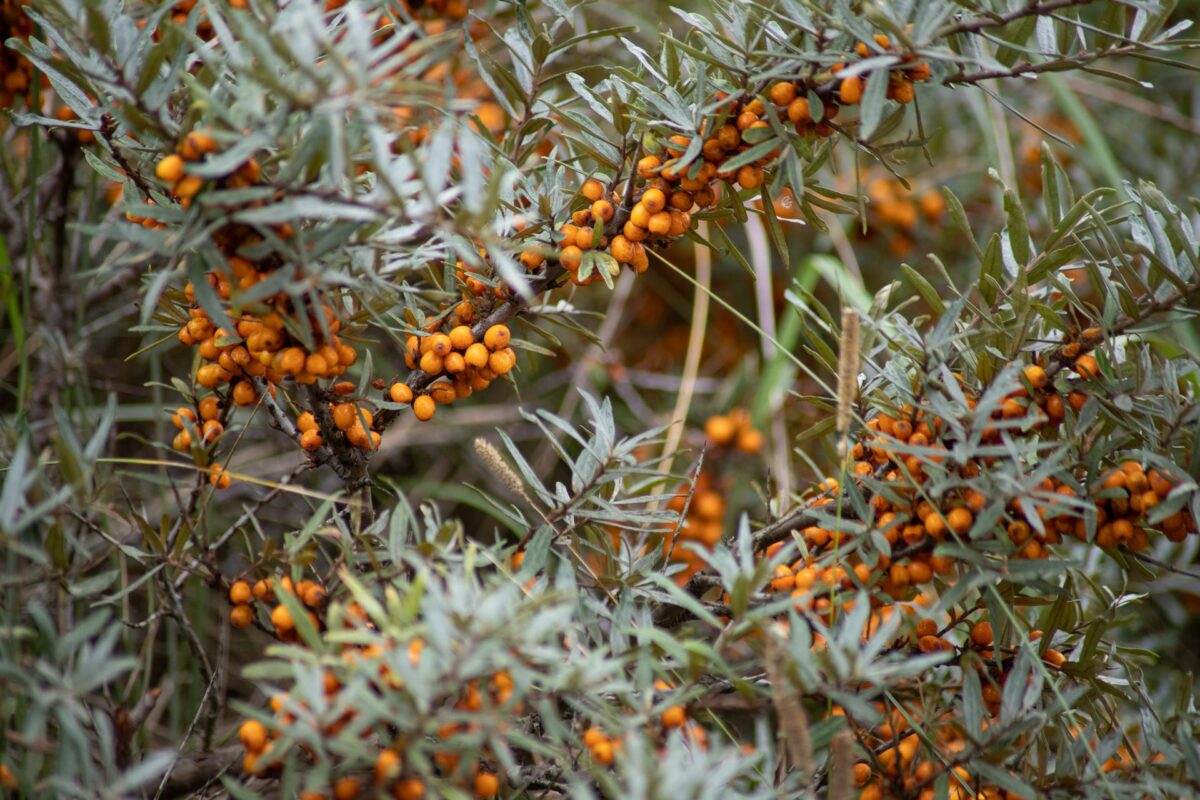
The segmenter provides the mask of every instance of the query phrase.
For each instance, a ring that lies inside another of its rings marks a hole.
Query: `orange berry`
[[[449,339],[454,350],[464,351],[472,345],[475,340],[471,328],[465,325],[459,325],[452,329],[449,334]]]
[[[229,592],[230,601],[236,605],[247,604],[253,599],[253,595],[251,587],[248,582],[240,580],[234,582],[231,586]]]
[[[1082,377],[1089,380],[1098,377],[1100,373],[1097,359],[1093,356],[1089,354],[1078,356],[1074,363],[1074,370]]]
[[[344,431],[350,428],[358,421],[356,407],[353,403],[348,402],[336,404],[332,408],[331,415],[335,425],[340,429]]]
[[[580,268],[582,261],[583,251],[573,243],[569,243],[559,254],[559,261],[563,268],[570,272],[575,272]]]
[[[389,395],[391,400],[396,403],[407,404],[411,402],[413,398],[413,390],[406,384],[398,382],[390,386]]]
[[[973,524],[974,519],[972,514],[968,509],[959,507],[951,510],[946,517],[947,523],[951,530],[960,535],[963,535],[969,532]]]
[[[268,738],[268,733],[264,724],[257,720],[246,720],[239,728],[238,735],[239,739],[248,752],[257,754],[262,752],[266,746]]]
[[[407,778],[399,781],[393,785],[392,792],[393,797],[397,800],[421,800],[425,795],[425,785],[420,779],[414,778]]]
[[[199,404],[200,418],[205,421],[214,420],[219,416],[220,411],[220,407],[218,398],[214,396],[209,396],[202,399]]]
[[[231,476],[218,464],[213,464],[209,471],[209,482],[218,489],[228,489],[232,482]]]
[[[772,85],[769,90],[768,94],[772,103],[778,106],[786,106],[793,102],[796,97],[797,93],[795,85],[789,81],[782,81]]]
[[[290,611],[282,604],[275,607],[271,614],[271,621],[277,632],[282,633],[292,630],[295,626]]]
[[[482,343],[476,342],[468,347],[464,355],[464,359],[468,365],[477,369],[482,369],[488,365],[490,354],[486,345]]]
[[[603,199],[599,199],[592,204],[591,211],[594,218],[600,223],[607,222],[611,220],[615,214],[615,209],[612,203]]]
[[[422,395],[415,398],[412,403],[412,407],[414,414],[418,420],[427,421],[433,418],[436,408],[436,404],[432,397],[428,395]]]
[[[160,160],[156,166],[155,171],[157,177],[165,182],[173,184],[183,178],[185,167],[183,159],[179,155],[171,154]]]
[[[252,384],[248,381],[240,381],[233,387],[232,394],[232,398],[235,404],[239,406],[246,406],[254,404],[257,399],[257,393]]]
[[[839,90],[839,98],[842,103],[848,105],[856,105],[861,101],[864,90],[864,82],[862,78],[858,76],[852,76],[842,80]]]
[[[991,625],[988,621],[978,621],[970,630],[970,637],[977,647],[987,647],[993,644],[993,633]]]
[[[224,426],[217,420],[209,420],[204,423],[202,430],[202,437],[205,442],[212,442],[219,438],[224,433]]]
[[[401,760],[400,756],[396,751],[389,749],[385,749],[380,751],[375,763],[374,770],[374,774],[376,783],[383,783],[395,778],[399,773],[401,766]]]
[[[752,428],[746,428],[739,433],[737,439],[736,448],[744,453],[753,454],[760,451],[764,443],[764,435],[759,431]]]
[[[661,719],[662,725],[667,728],[674,728],[683,726],[687,719],[685,709],[681,706],[672,706],[663,713]]]
[[[664,211],[660,211],[651,215],[648,221],[647,227],[651,234],[658,236],[663,236],[669,234],[672,226],[672,219],[670,214]]]
[[[730,444],[734,439],[737,433],[737,425],[727,416],[712,416],[706,422],[704,428],[705,436],[713,445],[722,446]]]
[[[646,189],[641,198],[640,202],[647,212],[651,215],[657,214],[665,209],[667,200],[665,193],[661,190],[656,188]]]
[[[581,193],[585,198],[594,203],[602,198],[604,193],[604,187],[601,182],[593,178],[588,178],[581,187]]]
[[[310,429],[302,432],[300,438],[300,444],[303,449],[309,452],[313,452],[320,449],[324,444],[323,438],[319,431]]]
[[[1041,366],[1035,365],[1029,365],[1024,370],[1024,376],[1027,382],[1036,389],[1043,389],[1049,384],[1049,377],[1046,372]]]
[[[489,327],[484,336],[484,344],[488,349],[493,351],[502,350],[508,346],[511,336],[509,329],[505,325],[500,324]]]
[[[172,416],[172,421],[175,426],[182,430],[187,422],[195,423],[196,419],[196,415],[192,409],[185,407],[179,407]]]
[[[477,797],[484,798],[490,798],[494,797],[499,793],[500,787],[500,783],[498,777],[494,774],[487,772],[481,772],[475,776],[474,786],[474,790]]]
[[[230,621],[233,626],[237,628],[244,628],[250,626],[253,621],[253,611],[249,605],[236,605],[231,609],[230,616]]]

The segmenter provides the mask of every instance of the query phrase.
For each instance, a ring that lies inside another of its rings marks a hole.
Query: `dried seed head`
[[[860,318],[857,311],[847,307],[842,310],[842,328],[839,355],[837,397],[836,429],[840,436],[838,447],[840,457],[844,459],[848,450],[848,437],[852,413],[852,407],[857,391],[857,381],[860,353]]]
[[[492,473],[499,479],[501,483],[514,493],[523,498],[526,502],[530,502],[520,479],[516,473],[492,444],[480,436],[474,442],[474,447],[477,454]]]

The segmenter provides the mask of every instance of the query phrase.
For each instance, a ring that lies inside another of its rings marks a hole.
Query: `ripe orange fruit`
[[[569,243],[559,254],[559,261],[563,268],[570,272],[575,272],[580,268],[582,261],[583,251],[573,243]]]
[[[200,418],[205,421],[214,420],[219,416],[220,410],[219,401],[217,397],[213,396],[209,396],[202,399],[199,404]]]
[[[401,765],[401,760],[400,756],[396,751],[389,749],[384,749],[378,754],[374,768],[374,774],[376,783],[383,783],[396,777],[400,771]]]
[[[233,626],[237,628],[244,628],[250,626],[253,621],[253,611],[249,605],[235,605],[230,613],[230,621]]]
[[[602,199],[604,192],[604,186],[600,181],[593,178],[588,178],[581,187],[581,194],[590,201],[595,202]]]
[[[320,449],[324,444],[323,438],[319,431],[310,429],[302,432],[300,439],[300,445],[305,451],[312,452]]]
[[[252,590],[248,582],[240,580],[235,582],[230,586],[229,596],[232,603],[236,605],[246,604],[250,602],[253,598]]]
[[[212,442],[219,438],[224,433],[224,426],[217,420],[213,419],[205,422],[202,429],[202,437],[205,442]]]
[[[672,226],[672,222],[671,215],[664,211],[660,211],[652,214],[649,218],[646,226],[651,234],[658,236],[663,236],[669,234]]]
[[[392,402],[406,404],[411,402],[413,398],[413,393],[411,388],[404,383],[396,382],[390,388],[389,395]]]
[[[358,421],[357,416],[357,409],[353,403],[347,402],[334,405],[331,410],[331,416],[336,426],[343,431],[349,429]]]
[[[603,199],[598,199],[592,204],[591,211],[594,218],[599,222],[607,222],[611,220],[615,214],[615,209],[612,203]]]
[[[662,190],[656,188],[646,189],[640,200],[641,204],[650,215],[653,215],[663,211],[666,206],[667,198]]]
[[[1089,354],[1085,354],[1078,357],[1074,363],[1074,370],[1082,377],[1089,380],[1098,377],[1100,373],[1097,359],[1093,356]]]
[[[492,351],[501,350],[507,347],[511,338],[510,330],[504,324],[492,325],[485,333],[484,338],[484,343],[487,348]]]
[[[179,155],[171,154],[160,160],[156,166],[155,173],[159,179],[172,184],[180,180],[184,175],[185,166],[183,159]]]
[[[772,85],[769,90],[768,94],[771,102],[778,106],[786,106],[793,102],[796,97],[797,93],[795,85],[789,81],[782,81]]]
[[[257,401],[257,394],[252,384],[248,381],[241,381],[233,387],[232,396],[234,403],[240,406],[246,406],[251,405]]]
[[[392,796],[397,800],[422,800],[425,794],[425,785],[420,779],[414,778],[406,778],[395,783],[392,788]]]
[[[672,706],[663,713],[661,719],[662,725],[667,728],[673,728],[680,727],[685,724],[687,718],[685,710],[682,706]]]
[[[428,395],[422,395],[415,398],[412,403],[412,407],[414,414],[418,420],[425,421],[432,419],[436,409],[436,404],[432,397]]]
[[[963,535],[969,532],[973,524],[973,514],[967,509],[962,507],[953,509],[947,514],[946,519],[949,528],[957,534]]]
[[[839,90],[839,99],[843,104],[852,105],[856,105],[861,101],[864,90],[864,82],[862,78],[858,76],[852,76],[842,80]]]
[[[764,435],[759,431],[752,428],[746,428],[739,433],[736,444],[737,449],[745,453],[752,454],[759,452],[764,444]]]
[[[211,484],[218,489],[228,489],[232,482],[231,476],[219,465],[214,464],[210,469],[209,479]]]
[[[499,793],[500,787],[500,783],[497,776],[488,772],[481,772],[476,775],[474,783],[474,788],[476,796],[482,798],[490,798],[494,797]]]
[[[264,724],[257,720],[246,720],[239,728],[238,735],[241,742],[248,751],[255,754],[260,753],[264,750],[268,739],[268,733]]]
[[[294,622],[290,613],[286,606],[281,604],[275,607],[271,614],[271,621],[278,633],[283,633],[294,629]]]
[[[333,790],[333,794],[334,800],[356,800],[361,791],[361,782],[357,778],[350,776],[342,778],[335,782]]]
[[[970,637],[977,647],[989,647],[993,642],[993,633],[991,625],[988,621],[978,621],[970,630]]]
[[[469,326],[464,325],[460,325],[453,328],[449,334],[449,339],[454,350],[465,351],[475,341],[473,332]]]
[[[172,416],[172,422],[178,429],[183,429],[188,422],[193,423],[196,421],[196,413],[190,408],[180,406]]]
[[[704,427],[705,436],[713,445],[722,446],[730,444],[737,433],[737,425],[727,416],[719,415],[708,418]]]

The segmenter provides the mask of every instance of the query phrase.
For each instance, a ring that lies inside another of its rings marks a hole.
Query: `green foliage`
[[[1193,309],[1200,289],[1195,202],[1183,198],[1198,151],[1187,115],[1171,104],[1191,92],[1187,16],[1171,3],[1049,1],[968,7],[952,2],[477,3],[465,21],[449,2],[120,4],[111,0],[4,2],[0,30],[34,77],[27,91],[11,91],[0,158],[0,760],[20,797],[296,796],[350,775],[380,793],[419,779],[429,796],[471,797],[477,772],[500,776],[503,797],[1182,797],[1200,792],[1191,640],[1195,631],[1199,356]],[[207,390],[198,374],[213,359],[176,341],[192,319],[220,328],[213,348],[250,342],[237,323],[278,317],[280,334],[308,357],[336,337],[357,358],[335,389],[336,376],[254,374],[253,403],[234,404],[231,386]],[[410,342],[463,321],[476,338],[504,323],[521,358],[430,422],[417,423],[389,389],[402,383],[420,396],[438,375],[400,369]],[[606,247],[633,213],[639,159],[678,152],[673,170],[714,190],[680,234],[649,241],[650,270],[637,278]],[[580,186],[590,176],[616,207],[611,229],[597,222],[575,277],[562,262],[563,226],[592,206]],[[710,183],[704,140],[757,102],[763,108]],[[199,409],[203,397],[221,397],[220,432],[206,441],[204,419],[178,422],[184,446],[168,447],[170,408]],[[195,193],[155,173],[165,157],[210,133],[214,151],[185,159]],[[384,437],[378,453],[335,429],[330,404],[353,401],[355,422]],[[267,750],[244,762],[242,720],[257,720],[278,733]],[[770,91],[782,81],[809,103],[811,119],[797,124]],[[971,511],[966,525],[937,535],[921,512]],[[228,602],[239,582],[275,581],[251,602]],[[723,442],[704,424],[753,408]],[[1093,114],[1097,95],[1128,106],[1127,117]],[[380,750],[401,755],[398,771],[375,780]],[[314,414],[319,446],[301,449],[304,411]],[[895,420],[931,426],[923,441],[887,428]],[[866,79],[861,101],[841,103],[845,79]],[[1167,87],[1154,103],[1125,92],[1154,82]],[[7,16],[11,5],[33,23],[32,36]],[[243,258],[255,274],[242,284],[231,260]],[[250,608],[245,626],[232,627],[229,610]],[[1009,125],[1034,129],[1031,149]]]

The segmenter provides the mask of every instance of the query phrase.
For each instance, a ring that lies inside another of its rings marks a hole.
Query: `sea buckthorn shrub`
[[[1200,605],[1196,300],[1200,293],[1200,244],[1187,181],[1200,157],[1191,123],[1187,15],[1167,5],[1074,0],[1003,4],[683,1],[669,13],[663,4],[403,0],[104,2],[100,0],[0,0],[0,319],[0,796],[319,798],[798,797],[873,800],[1192,797],[1200,793],[1192,645]]]

